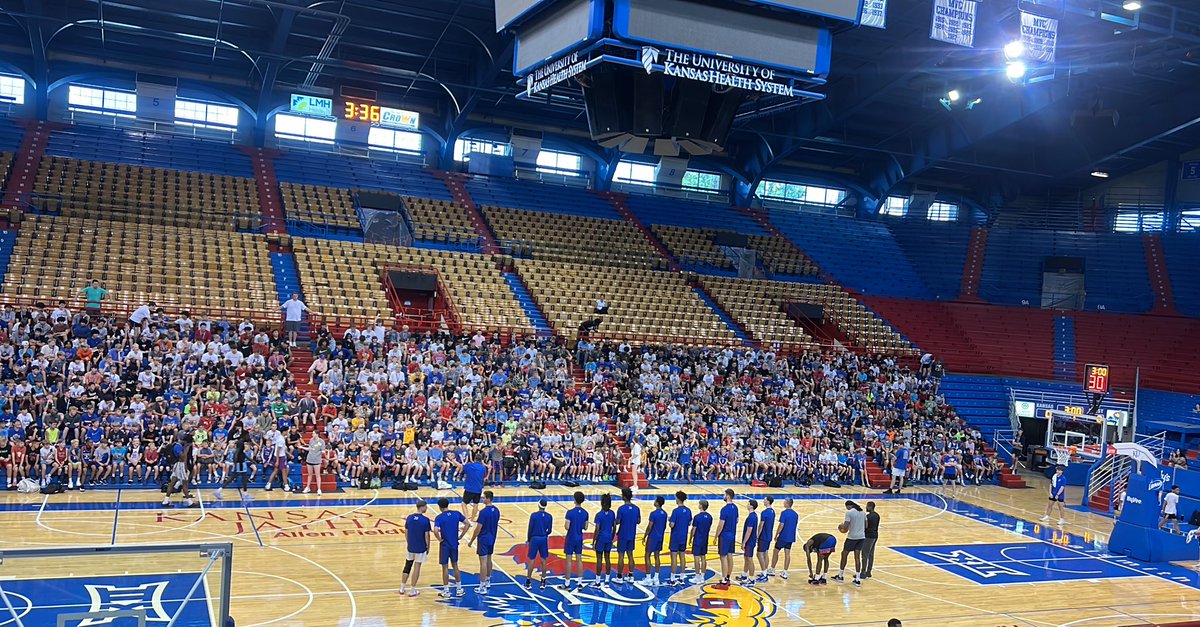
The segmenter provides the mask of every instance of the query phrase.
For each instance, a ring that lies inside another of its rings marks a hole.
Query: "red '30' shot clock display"
[[[1091,364],[1087,364],[1085,371],[1085,391],[1089,393],[1102,394],[1107,394],[1109,390],[1109,367],[1105,365]]]

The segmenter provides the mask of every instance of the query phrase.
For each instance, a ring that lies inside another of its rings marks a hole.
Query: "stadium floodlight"
[[[1090,173],[1091,176],[1097,178],[1105,179],[1109,177],[1109,173],[1101,170],[1095,170]]]
[[[1138,0],[1127,0],[1123,3],[1122,8],[1127,11],[1139,11],[1142,7],[1142,3]]]
[[[1023,42],[1020,40],[1015,40],[1005,45],[1003,49],[1007,59],[1012,60],[1018,59],[1024,55],[1025,49]]]
[[[947,97],[950,102],[957,102],[961,97],[961,93],[956,89],[952,89],[947,93]]]
[[[1027,66],[1023,61],[1015,60],[1006,64],[1005,72],[1008,79],[1013,82],[1017,82],[1025,77],[1027,70]]]

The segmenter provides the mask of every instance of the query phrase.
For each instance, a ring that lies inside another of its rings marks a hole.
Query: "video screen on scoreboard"
[[[502,30],[515,21],[528,13],[539,5],[549,2],[549,0],[495,0],[496,28],[497,32]]]
[[[749,0],[750,2],[778,7],[850,21],[858,22],[862,0]]]

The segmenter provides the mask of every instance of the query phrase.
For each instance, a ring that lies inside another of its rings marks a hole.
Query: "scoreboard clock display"
[[[1110,377],[1109,372],[1109,367],[1105,365],[1092,364],[1088,364],[1085,369],[1085,391],[1089,393],[1102,394],[1107,394],[1109,390]]]
[[[343,118],[345,119],[377,124],[381,122],[382,116],[382,107],[373,103],[346,100],[344,105]]]
[[[419,127],[419,113],[379,105],[373,102],[346,99],[341,110],[341,117],[347,121],[358,122],[390,128],[417,131]]]

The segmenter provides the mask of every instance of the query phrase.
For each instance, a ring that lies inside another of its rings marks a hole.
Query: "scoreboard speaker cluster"
[[[671,79],[663,74],[648,74],[640,69],[617,65],[600,66],[579,79],[583,90],[591,137],[603,146],[620,148],[627,152],[640,153],[651,147],[658,154],[673,156],[682,153],[694,155],[711,153],[722,148],[731,128],[738,109],[748,96],[747,91],[731,88],[722,88],[703,82]],[[669,140],[669,148],[664,150],[663,143],[655,140]]]

